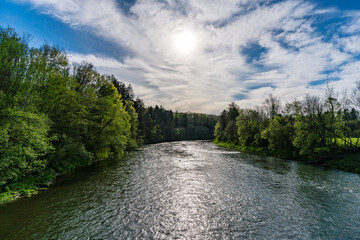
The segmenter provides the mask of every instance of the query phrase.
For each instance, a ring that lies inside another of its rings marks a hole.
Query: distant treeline
[[[35,176],[40,176],[51,171],[64,172],[107,158],[117,158],[123,156],[124,152],[135,148],[144,143],[152,143],[164,141],[196,139],[212,139],[217,116],[202,114],[173,112],[160,107],[146,107],[141,99],[135,97],[131,85],[127,86],[112,75],[100,75],[91,63],[83,62],[70,65],[64,50],[46,44],[38,49],[29,47],[27,37],[20,36],[13,28],[0,28],[0,192],[9,190],[8,186],[19,181],[22,177]]]
[[[211,115],[186,112],[188,113],[175,112],[156,106],[146,108],[144,112],[146,114],[139,114],[140,126],[142,137],[146,143],[153,143],[167,141],[190,140],[212,140],[214,137],[214,130],[217,119],[215,115]],[[141,113],[140,109],[139,113]]]
[[[350,95],[345,91],[341,97],[335,92],[334,88],[328,85],[324,92],[323,96],[314,96],[306,95],[304,100],[284,104],[276,97],[271,95],[265,99],[263,105],[250,109],[243,109],[232,103],[218,117],[214,135],[217,141],[226,142],[230,145],[252,152],[268,153],[275,156],[294,159],[309,159],[323,157],[332,157],[348,152],[360,151],[360,128],[359,113],[357,109],[360,109],[360,80],[354,86]]]

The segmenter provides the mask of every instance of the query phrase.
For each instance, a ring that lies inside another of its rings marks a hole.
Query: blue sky
[[[0,27],[12,26],[19,32],[31,33],[30,46],[39,47],[46,41],[50,44],[65,48],[70,61],[91,61],[101,73],[115,75],[122,81],[133,85],[136,95],[144,99],[146,104],[153,105],[158,104],[175,110],[217,113],[233,101],[242,107],[251,107],[262,104],[263,100],[270,94],[278,96],[283,102],[299,100],[307,94],[321,94],[328,81],[340,94],[345,90],[351,91],[356,80],[360,80],[360,1],[356,0],[306,0],[226,0],[125,0],[1,0],[0,5]]]

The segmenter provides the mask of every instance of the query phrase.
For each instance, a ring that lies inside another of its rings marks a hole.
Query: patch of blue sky
[[[312,1],[316,4],[321,8],[336,8],[340,10],[353,10],[357,9],[360,10],[360,1],[358,0],[318,0],[316,1]]]
[[[250,90],[254,90],[266,87],[275,88],[276,88],[276,86],[270,83],[258,83],[256,84],[252,84],[247,86],[247,89]]]
[[[315,17],[315,21],[313,21],[312,26],[316,28],[321,34],[323,41],[332,41],[334,37],[334,35],[337,36],[341,37],[345,34],[340,31],[340,28],[346,24],[348,21],[349,23],[349,18],[348,18],[343,15],[339,14],[334,14],[330,13],[328,14],[324,14],[318,15]]]
[[[232,98],[234,101],[238,101],[243,100],[248,98],[248,95],[245,93],[237,93],[233,95],[232,94]]]
[[[131,11],[130,10],[132,6],[136,3],[136,0],[116,0],[116,2],[118,6],[123,12],[124,13],[128,15],[131,15]]]
[[[288,50],[289,51],[300,51],[300,49],[287,41],[284,37],[279,37],[277,38],[276,39],[278,43],[279,43],[281,47]]]
[[[257,42],[252,42],[241,48],[240,51],[241,54],[246,56],[246,62],[249,64],[251,64],[260,60],[262,55],[267,53],[268,51],[268,49],[262,46]]]
[[[319,80],[313,81],[309,83],[309,86],[315,87],[316,86],[320,86],[325,84],[327,83],[331,84],[329,83],[335,82],[341,79],[337,77],[335,78],[331,78]]]
[[[122,48],[117,44],[106,41],[104,38],[98,37],[86,29],[74,28],[50,16],[38,11],[34,10],[28,5],[21,5],[6,1],[2,1],[0,4],[0,26],[4,28],[9,27],[15,28],[18,33],[29,33],[31,36],[29,45],[33,47],[38,47],[42,45],[46,42],[51,45],[54,45],[66,49],[67,52],[75,52],[83,54],[96,54],[104,56],[110,56],[117,59],[121,59],[122,56],[131,54],[127,49]]]
[[[347,35],[347,34],[340,30],[342,29],[340,28],[352,21],[352,17],[348,16],[347,13],[360,10],[360,0],[317,0],[319,1],[312,1],[317,5],[318,9],[329,9],[329,11],[322,14],[317,14],[314,18],[315,20],[312,25],[318,29],[322,36],[323,40],[327,41],[331,41],[333,39],[334,35],[341,38]]]
[[[309,84],[307,85],[314,87],[314,86],[318,86],[326,84],[328,81],[328,83],[335,82],[341,80],[339,77],[334,75],[335,72],[340,71],[340,67],[338,65],[336,68],[330,69],[325,70],[321,72],[321,74],[327,76],[323,79],[317,80],[309,82]]]

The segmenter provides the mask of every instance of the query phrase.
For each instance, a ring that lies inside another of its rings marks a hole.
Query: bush
[[[51,156],[51,165],[55,168],[60,172],[68,172],[73,170],[79,167],[88,165],[92,163],[94,158],[93,154],[86,150],[85,146],[82,143],[76,142],[72,143],[70,143],[66,144],[55,152],[55,154]]]
[[[314,152],[321,155],[328,154],[331,152],[330,148],[326,147],[318,147],[320,148],[316,148],[315,147]]]

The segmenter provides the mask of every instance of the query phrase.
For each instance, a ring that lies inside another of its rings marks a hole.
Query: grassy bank
[[[56,175],[54,171],[50,170],[38,176],[27,176],[14,183],[7,185],[3,191],[0,195],[0,205],[6,204],[14,201],[21,197],[29,197],[39,192],[47,189],[54,181]]]
[[[342,158],[340,159],[330,159],[325,161],[324,164],[329,167],[335,169],[341,170],[354,173],[360,173],[360,153],[349,153]]]
[[[258,147],[253,147],[241,146],[236,144],[232,142],[213,141],[213,143],[226,148],[237,150],[243,152],[248,153],[265,156],[269,156],[278,157],[284,159],[288,159],[302,161],[306,161],[307,163],[320,165],[320,164],[333,169],[336,169],[348,172],[356,173],[360,173],[360,153],[349,153],[340,158],[333,158],[330,156],[324,156],[318,155],[310,157],[302,157],[296,156],[291,153],[279,152],[274,152],[264,148]]]
[[[213,143],[214,143],[222,147],[223,147],[236,150],[243,152],[256,154],[258,155],[262,155],[266,156],[270,154],[270,152],[263,148],[259,147],[254,147],[242,146],[238,145],[233,142],[229,142],[213,141]]]
[[[223,147],[240,151],[245,153],[249,153],[259,155],[266,156],[279,157],[277,158],[287,159],[300,160],[299,157],[294,154],[295,153],[290,152],[282,151],[284,152],[276,151],[272,151],[266,148],[260,147],[247,146],[243,146],[236,144],[233,142],[213,141],[213,143]],[[304,159],[308,160],[310,159],[306,158]]]

